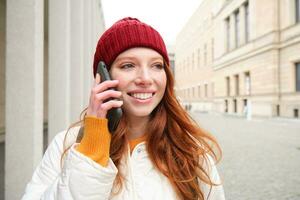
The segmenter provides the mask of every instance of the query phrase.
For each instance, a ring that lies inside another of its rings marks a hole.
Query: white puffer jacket
[[[118,171],[111,158],[107,167],[103,167],[89,158],[75,150],[76,143],[75,142],[80,127],[76,127],[69,130],[67,141],[67,145],[73,144],[65,157],[64,161],[63,170],[60,166],[60,161],[63,150],[63,140],[65,135],[65,131],[58,134],[51,143],[46,151],[42,160],[35,171],[31,180],[28,184],[22,200],[106,200],[110,199],[115,200],[173,200],[177,199],[174,191],[167,178],[155,169],[149,159],[145,148],[145,144],[141,143],[136,146],[131,155],[127,159],[123,159],[121,166],[122,174],[125,174],[125,182],[121,191],[118,195],[111,195],[112,188],[114,180]],[[222,186],[216,186],[212,188],[209,200],[225,200]],[[212,161],[212,165],[208,169],[213,181],[220,182],[218,173]],[[208,194],[210,186],[205,185],[201,186],[206,196]]]

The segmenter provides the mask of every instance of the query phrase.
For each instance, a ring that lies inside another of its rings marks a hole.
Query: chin
[[[129,111],[131,112],[127,112],[125,111],[128,115],[132,116],[141,117],[146,117],[150,116],[151,112],[152,114],[153,109],[146,108],[148,109],[134,109]]]
[[[133,112],[130,114],[138,117],[145,117],[150,116],[151,112],[152,111],[139,111],[137,112]]]

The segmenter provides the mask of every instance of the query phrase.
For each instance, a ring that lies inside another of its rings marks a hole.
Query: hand
[[[106,100],[110,98],[120,98],[122,94],[120,91],[116,91],[108,88],[116,87],[114,88],[116,88],[119,82],[118,80],[111,80],[105,81],[101,83],[101,78],[99,74],[97,72],[96,76],[93,87],[92,86],[91,92],[88,109],[87,110],[87,115],[89,116],[93,116],[99,118],[106,118],[107,112],[112,108],[117,107],[121,107],[124,101],[120,100],[114,99],[107,101]]]

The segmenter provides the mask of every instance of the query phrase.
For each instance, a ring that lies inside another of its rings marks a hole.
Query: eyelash
[[[127,69],[133,67],[134,65],[130,63],[126,63],[128,64],[121,65],[121,67],[119,68],[123,69]],[[126,66],[130,66],[131,67],[126,67]]]
[[[157,64],[153,65],[155,66],[159,69],[163,69],[165,67],[161,64]]]
[[[130,63],[126,63],[128,64],[121,65],[121,67],[119,68],[124,69],[128,69],[134,67],[134,65]],[[159,69],[163,69],[164,68],[163,64],[156,64],[152,65]]]

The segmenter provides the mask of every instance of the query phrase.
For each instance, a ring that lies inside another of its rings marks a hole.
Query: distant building
[[[300,7],[299,0],[276,1],[272,0],[261,1],[257,0],[204,0],[177,37],[176,44],[176,68],[175,72],[177,83],[177,93],[185,104],[190,106],[192,110],[233,114],[238,115],[273,117],[277,116],[299,118],[300,112]]]
[[[170,62],[170,66],[172,70],[174,76],[175,74],[175,50],[174,45],[168,45],[167,48],[169,58]]]

